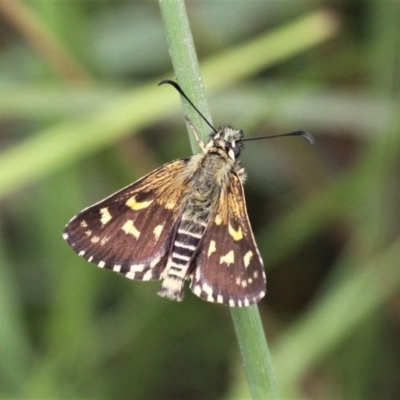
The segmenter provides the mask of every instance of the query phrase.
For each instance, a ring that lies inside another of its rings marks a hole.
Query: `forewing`
[[[203,236],[201,248],[194,262],[194,268],[191,274],[191,290],[198,296],[207,301],[220,303],[230,306],[246,306],[258,302],[266,294],[266,279],[262,260],[257,247],[248,218],[245,202],[242,183],[236,174],[232,173],[230,181],[226,190],[221,192],[219,206],[217,212],[213,215]]]
[[[179,213],[181,199],[184,193],[186,159],[180,159],[164,165],[136,182],[105,199],[85,209],[71,220],[64,229],[63,236],[75,252],[90,262],[102,268],[110,269],[120,273],[131,279],[146,280],[159,279],[162,272],[165,267],[171,234],[176,219]]]

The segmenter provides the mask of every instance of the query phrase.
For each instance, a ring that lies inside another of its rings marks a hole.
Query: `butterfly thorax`
[[[164,274],[164,279],[160,293],[163,296],[178,300],[183,299],[183,288],[184,280],[188,278],[192,261],[201,247],[201,239],[211,220],[221,198],[221,193],[225,193],[231,174],[237,174],[241,180],[245,179],[244,171],[236,159],[239,155],[241,147],[239,140],[243,137],[243,133],[230,127],[224,127],[212,135],[205,148],[205,152],[192,157],[188,162],[187,171],[190,177],[190,182],[187,186],[187,191],[181,205],[182,213],[172,248]]]

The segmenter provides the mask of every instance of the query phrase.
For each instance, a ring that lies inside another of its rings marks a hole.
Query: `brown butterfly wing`
[[[159,279],[166,264],[171,238],[171,233],[180,210],[180,203],[184,193],[187,159],[180,159],[167,164],[155,170],[141,179],[99,202],[87,208],[69,221],[64,230],[63,237],[77,254],[102,268],[113,270],[131,279],[144,280],[150,280]]]
[[[266,279],[263,264],[252,231],[247,214],[242,184],[239,177],[233,171],[226,189],[221,192],[219,206],[209,223],[202,239],[202,245],[194,262],[195,266],[191,274],[191,290],[198,296],[207,301],[220,303],[230,306],[246,306],[256,303],[266,295]]]

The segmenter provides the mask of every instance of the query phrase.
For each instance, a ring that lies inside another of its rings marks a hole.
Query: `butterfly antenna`
[[[217,134],[217,131],[201,112],[194,104],[185,93],[178,83],[172,80],[167,79],[161,81],[158,86],[165,84],[169,84],[175,88],[189,103],[196,111],[212,130]],[[281,137],[290,136],[302,136],[306,138],[313,145],[315,141],[313,136],[310,132],[302,131],[296,131],[283,134],[267,136],[262,137],[250,138],[240,140],[241,142],[246,141],[266,139]]]
[[[268,139],[281,137],[296,136],[302,136],[306,138],[311,144],[314,144],[315,140],[312,134],[306,131],[300,130],[301,131],[296,131],[282,134],[266,136],[262,137],[249,138],[240,140],[241,142],[246,141],[259,140],[264,139]]]
[[[188,97],[184,92],[177,82],[167,79],[166,80],[162,80],[158,85],[159,86],[163,84],[169,84],[173,86],[189,103],[196,111],[207,124],[216,134],[218,132],[200,111]]]

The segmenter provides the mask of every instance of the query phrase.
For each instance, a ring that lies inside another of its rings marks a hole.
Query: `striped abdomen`
[[[184,282],[187,277],[191,260],[199,244],[207,225],[205,221],[201,220],[195,221],[184,214],[179,225],[172,248],[171,254],[168,260],[165,272],[165,277],[163,281],[161,289],[158,294],[161,296],[170,298],[174,300],[181,301],[183,298]]]

